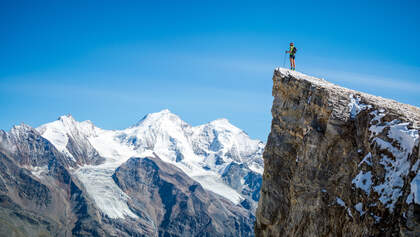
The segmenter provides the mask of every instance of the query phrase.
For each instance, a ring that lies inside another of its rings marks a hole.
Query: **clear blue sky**
[[[132,125],[145,114],[168,108],[193,126],[223,117],[227,118],[235,125],[245,130],[251,137],[266,140],[271,122],[271,80],[274,67],[283,65],[284,52],[292,40],[299,50],[296,58],[297,70],[324,78],[340,85],[420,106],[420,29],[420,1],[328,1],[70,1],[0,1],[0,129],[9,130],[12,125],[24,122],[35,127],[55,119],[61,115],[70,113],[78,120],[92,120],[97,126],[108,129],[120,129]]]

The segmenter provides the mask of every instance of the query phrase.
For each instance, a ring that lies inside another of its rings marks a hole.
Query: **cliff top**
[[[333,116],[339,117],[345,119],[353,118],[356,114],[365,109],[373,106],[379,110],[384,109],[389,113],[398,115],[399,117],[403,116],[404,120],[412,122],[413,127],[420,127],[420,108],[408,104],[404,104],[396,101],[345,88],[334,84],[322,79],[311,76],[298,72],[283,68],[275,68],[273,80],[276,84],[276,80],[288,78],[290,80],[294,80],[297,82],[303,82],[308,86],[327,91],[329,98],[329,103],[331,103],[333,111]],[[346,106],[349,112],[350,113],[343,114],[343,110]],[[309,96],[308,101],[309,103],[310,98]]]

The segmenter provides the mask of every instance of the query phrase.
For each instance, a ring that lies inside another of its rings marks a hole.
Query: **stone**
[[[256,214],[255,236],[353,236],[419,236],[420,218],[419,193],[414,179],[419,172],[419,138],[420,108],[337,86],[324,80],[280,68],[275,70],[273,78],[273,100],[271,130],[264,152],[264,172],[260,198]]]

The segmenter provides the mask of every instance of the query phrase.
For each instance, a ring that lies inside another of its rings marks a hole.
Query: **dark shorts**
[[[291,59],[295,59],[295,55],[291,55],[289,56]]]

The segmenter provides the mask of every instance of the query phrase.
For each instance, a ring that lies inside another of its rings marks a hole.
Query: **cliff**
[[[283,69],[276,69],[273,78],[273,97],[271,130],[264,153],[264,170],[261,197],[257,208],[255,230],[257,236],[420,236],[420,208],[419,139],[420,109],[416,107],[340,87],[321,79]]]

